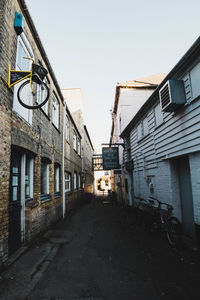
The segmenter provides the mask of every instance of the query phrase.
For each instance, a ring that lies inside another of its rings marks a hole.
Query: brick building
[[[32,242],[37,235],[59,219],[83,197],[82,180],[82,173],[81,142],[82,136],[67,106],[51,66],[34,25],[24,0],[1,0],[0,5],[0,74],[6,78],[9,62],[12,69],[23,70],[30,70],[30,62],[22,57],[33,57],[36,63],[40,64],[49,71],[46,80],[50,93],[49,100],[41,109],[30,110],[21,106],[17,99],[17,91],[20,83],[9,89],[1,79],[0,84],[0,268],[10,255],[17,251],[22,245]],[[21,34],[17,34],[14,25],[16,11],[22,16],[24,21],[24,29]]]

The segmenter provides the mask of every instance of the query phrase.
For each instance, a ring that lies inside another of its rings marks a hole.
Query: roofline
[[[64,103],[64,97],[55,75],[48,58],[44,48],[38,34],[37,30],[35,26],[32,18],[30,14],[27,6],[24,0],[18,0],[18,2],[25,17],[29,27],[32,32],[33,37],[35,40],[43,59],[48,68],[50,74],[56,87],[58,93],[63,103]],[[66,104],[66,110],[76,130],[80,137],[81,139],[81,135],[77,127],[69,110]]]
[[[118,104],[119,100],[120,90],[121,88],[138,89],[154,89],[159,85],[157,84],[151,84],[151,86],[144,86],[146,85],[142,86],[123,86],[119,84],[119,85],[116,86],[115,98],[114,105],[113,113],[116,114],[117,112]],[[112,141],[114,129],[114,120],[112,120],[111,134],[110,137],[110,144]]]
[[[183,56],[174,67],[167,75],[164,79],[158,86],[156,89],[143,105],[139,110],[137,113],[127,126],[120,135],[122,139],[133,127],[138,121],[145,112],[154,104],[157,99],[158,93],[159,91],[162,87],[168,80],[173,78],[176,75],[187,68],[190,62],[194,60],[195,56],[199,55],[200,53],[200,37],[197,38],[197,39]]]
[[[94,148],[91,141],[88,131],[86,125],[84,125],[84,129],[86,133],[91,146],[93,151],[94,151]]]

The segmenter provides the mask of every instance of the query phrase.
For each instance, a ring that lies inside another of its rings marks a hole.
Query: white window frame
[[[39,90],[38,93],[39,97],[40,95],[39,99],[37,99],[38,104],[42,103],[44,100],[44,93],[43,95],[41,88],[41,84],[40,86],[38,85]],[[48,100],[41,108],[45,113],[47,116],[48,114]],[[45,84],[46,82],[47,87],[49,84],[47,78],[45,77],[43,81]]]
[[[17,45],[15,70],[21,70],[21,68],[26,69],[27,69],[28,72],[30,70],[31,62],[30,60],[25,60],[24,58],[24,62],[26,62],[27,67],[25,68],[19,64],[19,54],[20,44],[21,44],[23,49],[25,53],[24,55],[28,57],[30,57],[34,59],[34,54],[29,42],[24,33],[22,33],[19,37],[18,35]],[[24,108],[19,102],[17,98],[17,94],[19,87],[22,83],[24,81],[22,81],[20,82],[14,86],[13,108],[14,113],[15,112],[24,120],[31,125],[32,125],[32,110]],[[33,100],[34,99],[30,98],[28,104],[31,105]]]
[[[77,190],[77,172],[75,170],[74,175],[74,190]]]
[[[25,188],[25,201],[29,200],[27,199],[32,199],[33,197],[33,181],[34,165],[34,159],[26,155],[25,156],[25,172],[24,176]],[[29,193],[29,197],[26,197],[26,170],[27,162],[28,160],[30,165],[29,168],[29,189],[30,189]]]
[[[73,148],[76,152],[77,150],[77,136],[75,131],[73,131]]]
[[[77,149],[78,155],[81,155],[81,142],[79,138],[77,138]]]
[[[42,161],[41,164],[41,173],[42,171],[42,164],[46,165],[45,166],[45,171],[44,169],[45,173],[45,178],[43,180],[45,179],[46,183],[45,181],[45,184],[46,189],[43,194],[41,190],[41,195],[48,195],[49,193],[49,163]]]
[[[59,193],[60,191],[60,185],[59,187],[60,183],[60,167],[57,165],[55,165],[54,168],[54,173],[55,171],[54,178],[54,191],[55,193]]]
[[[78,188],[81,189],[81,174],[79,172],[78,177]]]
[[[55,126],[55,127],[59,129],[59,102],[55,94],[53,92],[52,103],[52,121]]]
[[[70,124],[68,116],[66,114],[66,140],[69,141],[70,133]]]
[[[65,172],[65,192],[70,192],[71,190],[71,173],[69,172]],[[67,189],[66,187],[67,184]]]

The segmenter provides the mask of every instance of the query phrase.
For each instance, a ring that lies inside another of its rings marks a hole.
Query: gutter
[[[65,193],[65,129],[66,119],[65,121],[66,112],[65,114],[66,108],[66,103],[64,100],[63,120],[63,133],[62,150],[62,212],[63,218],[64,220],[66,210]]]

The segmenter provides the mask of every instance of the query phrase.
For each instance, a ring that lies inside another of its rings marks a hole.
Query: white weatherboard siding
[[[174,160],[184,155],[188,155],[189,159],[192,188],[192,193],[194,212],[194,220],[196,224],[200,224],[200,133],[200,90],[196,82],[200,82],[200,65],[198,64],[190,70],[183,76],[186,98],[187,103],[175,112],[169,113],[163,113],[163,121],[161,123],[162,116],[159,116],[159,126],[156,125],[156,118],[155,114],[158,113],[159,98],[155,106],[148,111],[132,129],[129,136],[131,147],[131,157],[134,162],[133,178],[134,182],[134,196],[145,198],[152,196],[163,202],[171,203],[174,208],[174,214],[181,220],[182,215],[180,194],[179,181],[177,166]],[[150,190],[149,184],[151,182],[154,190],[153,194]],[[125,151],[125,161],[128,161],[128,155]],[[148,125],[148,131],[144,126]]]

